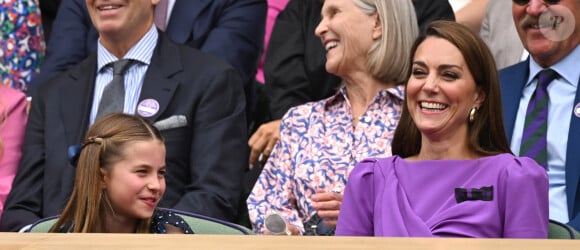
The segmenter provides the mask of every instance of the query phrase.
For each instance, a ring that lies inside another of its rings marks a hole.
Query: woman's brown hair
[[[70,198],[56,224],[51,228],[50,232],[82,232],[101,233],[106,231],[104,223],[108,210],[114,213],[107,195],[101,187],[103,176],[101,168],[107,169],[124,157],[125,146],[128,142],[157,140],[164,142],[157,129],[141,117],[118,113],[114,113],[97,120],[87,133],[82,143],[80,154],[76,170],[75,184]],[[146,220],[140,220],[137,224],[137,233],[145,233],[149,232],[150,219]]]
[[[475,120],[469,123],[468,138],[468,146],[470,151],[486,156],[504,153],[511,153],[505,133],[503,119],[498,72],[492,55],[485,43],[478,36],[463,25],[450,21],[436,21],[429,24],[421,33],[412,46],[411,57],[411,62],[418,48],[428,37],[442,38],[454,45],[461,53],[475,81],[477,89],[484,93],[485,98],[476,114]],[[405,96],[402,114],[392,142],[392,153],[404,158],[416,155],[421,151],[421,134],[410,115],[407,102],[407,93]],[[466,113],[466,123],[468,118]]]

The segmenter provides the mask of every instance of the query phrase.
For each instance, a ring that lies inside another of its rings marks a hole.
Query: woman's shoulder
[[[526,157],[518,157],[508,153],[504,153],[493,156],[485,157],[487,167],[488,166],[494,166],[498,168],[508,176],[508,178],[536,178],[547,179],[547,174],[545,169],[541,166],[534,160],[530,158]]]
[[[324,112],[327,103],[336,99],[336,95],[333,95],[333,96],[317,101],[308,102],[300,105],[295,106],[289,109],[287,113],[285,114],[284,118],[299,117],[309,117],[311,114],[316,113],[320,113]]]
[[[385,169],[390,168],[394,166],[396,162],[401,161],[399,160],[403,159],[398,156],[392,156],[384,158],[367,158],[358,163],[356,167],[354,168],[353,173],[357,173],[361,175],[372,174],[377,171],[381,171],[381,172]]]
[[[22,92],[18,90],[16,90],[4,85],[0,85],[0,100],[2,100],[3,108],[9,109],[13,109],[13,107],[18,106],[24,106],[25,108],[26,100],[26,95]]]

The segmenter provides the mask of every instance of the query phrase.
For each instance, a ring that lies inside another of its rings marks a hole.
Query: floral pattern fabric
[[[379,92],[364,114],[359,119],[358,125],[353,128],[351,108],[344,87],[335,95],[325,100],[309,103],[290,109],[282,120],[280,140],[276,145],[247,201],[250,218],[255,233],[264,233],[264,218],[275,212],[303,231],[303,225],[315,212],[311,205],[311,196],[319,190],[338,192],[342,193],[349,175],[358,162],[369,157],[386,157],[391,155],[391,142],[402,111],[403,95],[403,86],[397,86]]]
[[[36,74],[38,74],[40,65],[43,59],[45,46],[42,32],[40,11],[39,7],[38,0],[0,0],[0,80],[3,85],[7,85],[13,88],[26,91],[29,83]]]

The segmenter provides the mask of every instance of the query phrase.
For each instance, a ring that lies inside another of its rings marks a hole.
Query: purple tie
[[[168,8],[168,4],[169,0],[160,0],[160,1],[155,8],[154,17],[154,21],[156,25],[160,30],[165,31],[166,29],[166,24]]]
[[[539,164],[547,169],[547,140],[546,136],[547,132],[548,106],[549,100],[549,96],[546,89],[551,82],[558,77],[558,73],[551,69],[544,69],[537,75],[538,83],[536,89],[529,102],[526,114],[520,152],[520,156],[526,156],[534,159]]]

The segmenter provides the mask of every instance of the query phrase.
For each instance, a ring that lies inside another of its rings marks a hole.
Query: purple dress
[[[548,238],[548,178],[546,172],[531,159],[523,157],[515,157],[510,154],[501,154],[474,160],[434,160],[410,162],[396,156],[383,159],[367,159],[357,165],[351,174],[345,191],[335,235],[360,236],[425,237],[475,237],[498,238]]]

